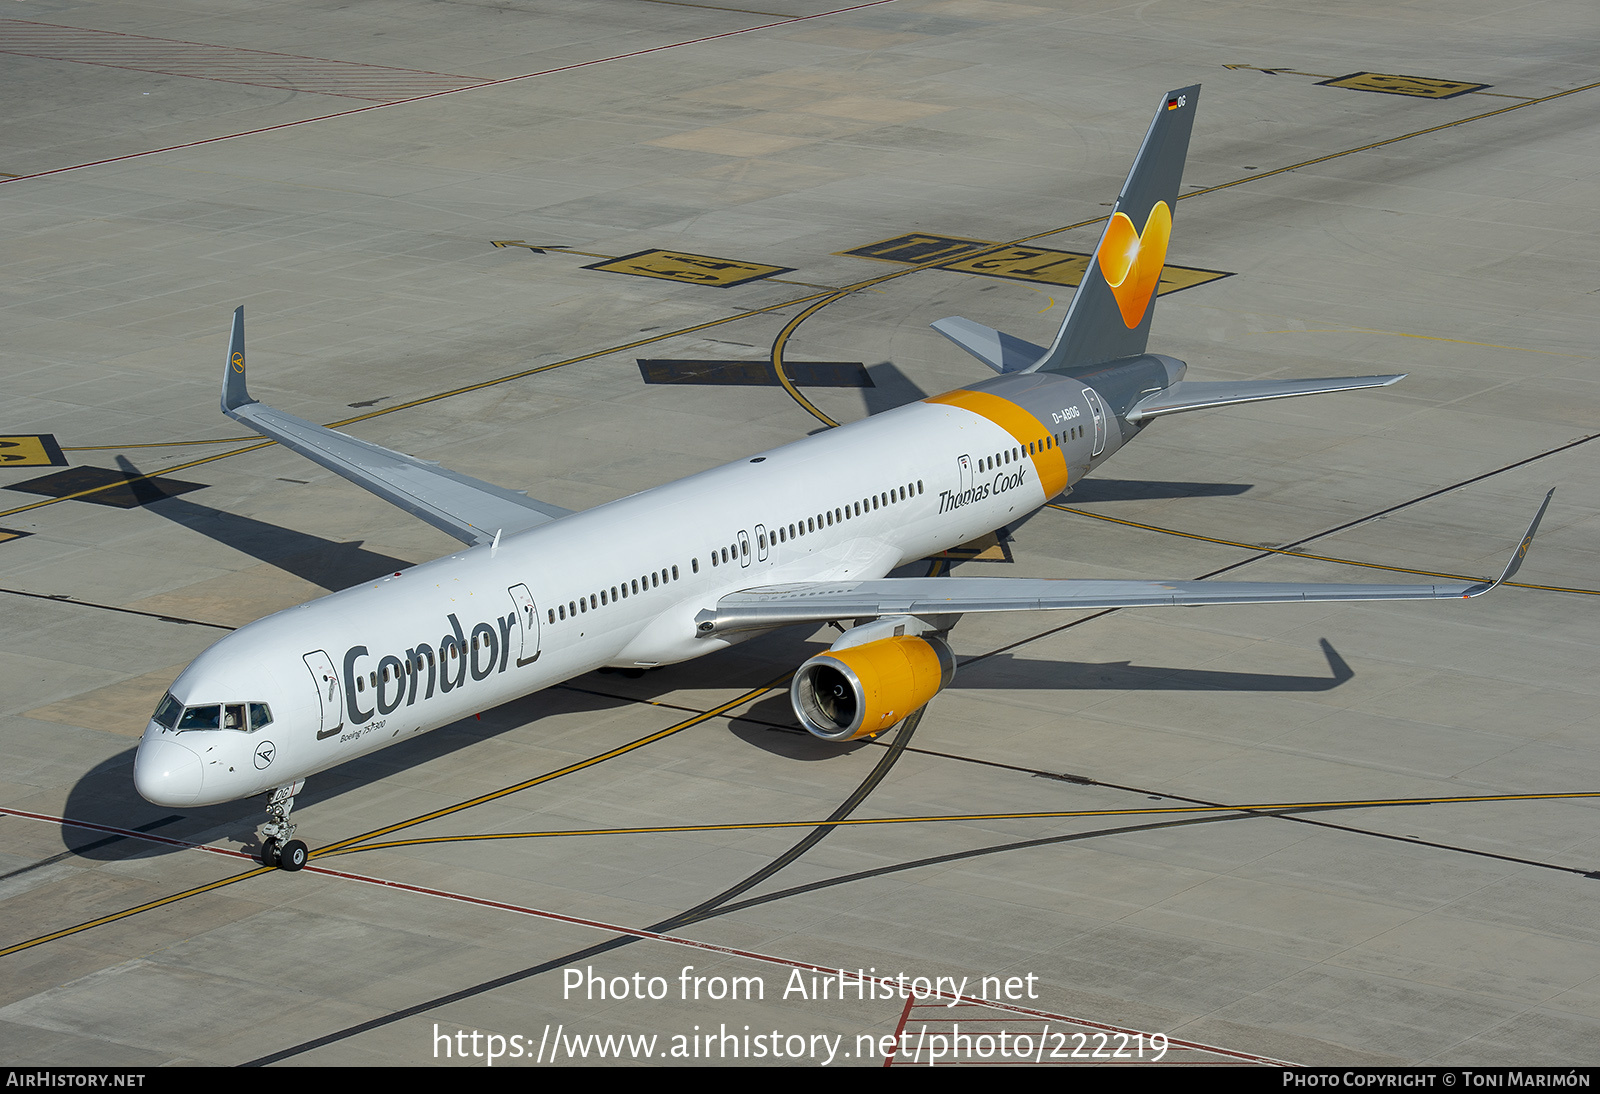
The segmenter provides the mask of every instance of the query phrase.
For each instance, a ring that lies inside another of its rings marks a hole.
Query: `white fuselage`
[[[181,704],[265,704],[273,720],[263,728],[175,729],[150,722],[136,758],[136,785],[147,800],[176,807],[222,802],[263,792],[603,666],[637,667],[679,662],[732,644],[727,636],[696,637],[696,614],[732,591],[779,583],[883,577],[895,568],[1013,522],[1049,500],[1028,457],[1013,459],[1017,438],[986,417],[957,406],[919,402],[503,538],[497,547],[479,546],[271,615],[230,634],[197,658],[172,685],[171,694]],[[1073,482],[1121,443],[1114,423],[1102,452],[1093,456],[1090,437],[1061,444]],[[1083,402],[1082,384],[1062,379],[1062,396]]]

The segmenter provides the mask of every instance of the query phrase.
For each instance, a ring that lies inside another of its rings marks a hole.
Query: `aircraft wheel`
[[[293,872],[300,870],[306,863],[308,856],[308,850],[306,844],[297,840],[292,840],[283,846],[279,854],[277,866],[286,871]]]
[[[264,866],[274,867],[279,865],[280,855],[279,841],[275,838],[269,837],[263,843],[261,851],[261,861]]]

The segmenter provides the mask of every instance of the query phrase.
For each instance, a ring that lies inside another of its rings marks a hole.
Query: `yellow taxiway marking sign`
[[[1072,287],[1080,284],[1091,259],[1091,255],[1026,246],[1014,246],[998,249],[970,259],[959,259],[941,264],[938,268],[987,276]],[[1225,272],[1166,265],[1161,272],[1157,294],[1168,293],[1230,276]]]
[[[835,254],[846,256],[910,264],[930,263],[940,258],[954,258],[960,255],[994,247],[995,242],[959,237],[953,237],[924,233],[909,233],[889,239],[879,241]]]
[[[792,270],[793,268],[769,265],[666,250],[648,250],[584,267],[589,269],[722,287],[742,284]]]
[[[53,435],[10,435],[0,437],[0,466],[63,466],[68,463]]]
[[[1357,72],[1341,77],[1320,81],[1321,85],[1371,92],[1442,99],[1483,90],[1493,85],[1487,84],[1368,72]]]
[[[934,557],[954,561],[979,561],[1008,563],[1013,561],[1007,542],[1001,540],[997,532],[990,532],[971,541],[948,549]]]
[[[939,269],[1067,287],[1079,286],[1089,265],[1091,255],[1024,245],[1005,246],[988,241],[923,233],[910,233],[836,254],[908,264],[932,264]],[[1162,271],[1158,291],[1159,295],[1226,277],[1229,273],[1168,265]]]

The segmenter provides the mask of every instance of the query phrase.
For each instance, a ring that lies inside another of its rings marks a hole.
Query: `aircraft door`
[[[743,530],[738,531],[739,552],[740,562],[742,567],[748,567],[751,563],[751,545],[749,533]]]
[[[540,652],[540,625],[537,606],[527,586],[521,584],[510,587],[508,591],[513,602],[516,606],[520,632],[521,646],[516,663],[519,668],[532,663],[538,659]]]
[[[1094,437],[1092,455],[1097,456],[1103,452],[1105,445],[1107,424],[1106,419],[1107,415],[1102,401],[1097,392],[1091,388],[1084,388],[1083,392],[1093,418],[1094,428]]]
[[[757,550],[757,560],[763,562],[767,561],[768,555],[768,543],[767,532],[763,525],[758,524],[755,527]]]
[[[960,486],[957,494],[958,498],[965,496],[973,487],[973,461],[970,455],[965,454],[958,456]]]
[[[319,650],[305,655],[303,659],[315,683],[320,704],[320,724],[317,736],[319,740],[332,736],[343,728],[344,703],[340,681],[330,657],[325,651]]]

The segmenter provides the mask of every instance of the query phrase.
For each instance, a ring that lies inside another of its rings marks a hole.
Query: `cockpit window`
[[[153,720],[164,729],[172,729],[176,723],[183,706],[169,693],[164,696],[153,716]]]
[[[195,730],[214,730],[220,727],[221,705],[206,705],[190,707],[185,711],[178,725],[178,731]]]
[[[250,727],[252,731],[261,729],[272,723],[273,719],[269,706],[264,703],[250,703]]]
[[[246,705],[242,704],[228,704],[223,707],[222,728],[243,732],[248,730],[246,722]]]

